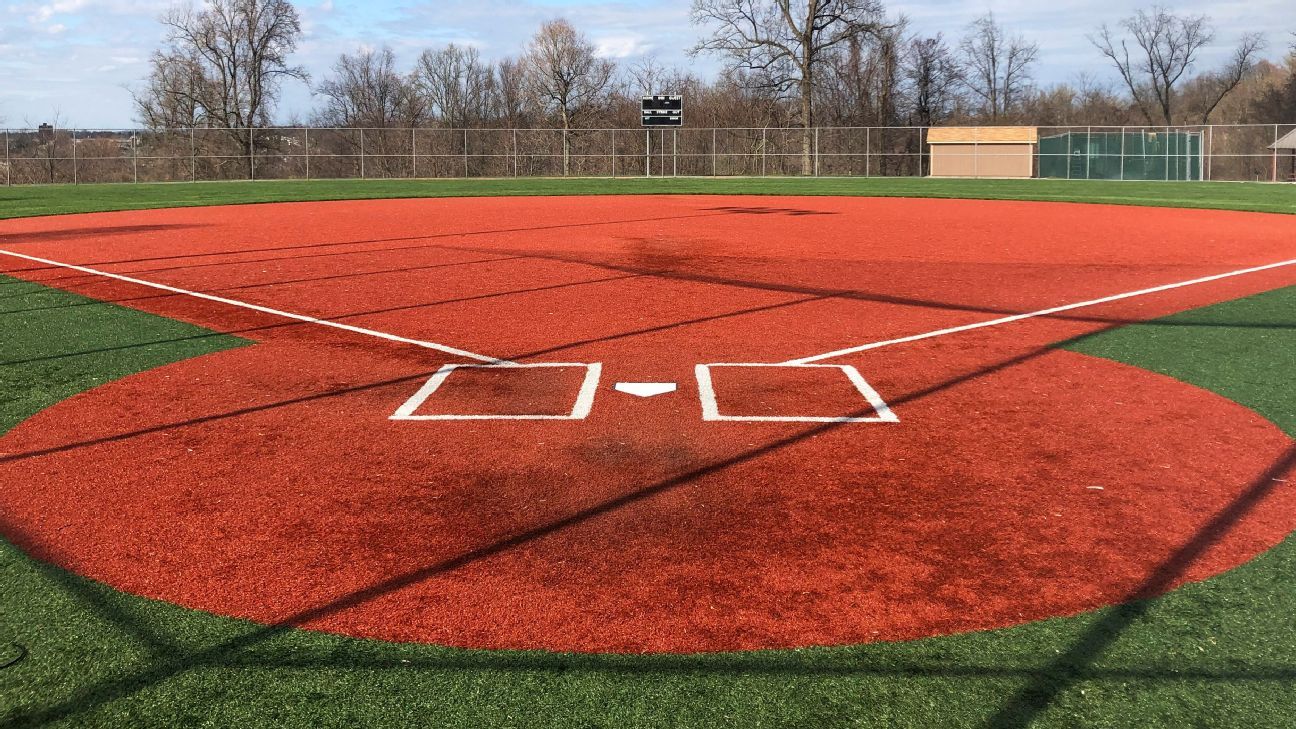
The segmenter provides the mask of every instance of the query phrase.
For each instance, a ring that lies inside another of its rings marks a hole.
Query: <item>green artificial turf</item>
[[[460,727],[641,727],[987,726],[1290,727],[1296,712],[1296,536],[1236,570],[1155,599],[1007,629],[892,644],[692,656],[610,656],[467,650],[355,640],[297,630],[268,628],[133,597],[33,560],[0,541],[0,664],[11,640],[25,646],[28,657],[0,672],[0,726],[58,723],[69,726],[308,726],[415,725]],[[70,395],[135,371],[242,344],[240,340],[109,304],[92,304],[74,295],[0,277],[0,435],[31,414]],[[1066,346],[1178,377],[1252,407],[1295,436],[1296,286],[1081,339]],[[68,196],[43,211],[67,211],[74,201]],[[1262,481],[1258,490],[1296,486]],[[41,306],[42,312],[6,313]],[[1192,545],[1180,557],[1191,561]]]
[[[410,197],[611,194],[728,194],[897,196],[1087,202],[1296,213],[1296,185],[1217,182],[1122,182],[1079,180],[983,180],[900,178],[520,178],[506,179],[386,180],[338,180],[34,186],[0,188],[0,218],[50,214],[242,203]]]

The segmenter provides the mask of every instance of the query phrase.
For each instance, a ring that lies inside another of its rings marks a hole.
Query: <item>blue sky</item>
[[[319,81],[338,54],[363,46],[391,46],[407,67],[423,48],[454,42],[476,45],[487,58],[516,54],[542,20],[563,15],[589,35],[606,55],[632,64],[648,54],[667,65],[687,65],[704,74],[719,68],[714,59],[689,59],[683,50],[695,42],[700,31],[689,23],[689,0],[487,0],[419,2],[412,0],[303,0],[297,3],[306,33],[296,59]],[[10,128],[51,119],[57,110],[67,126],[124,127],[133,125],[128,87],[145,77],[148,54],[160,43],[163,32],[156,19],[172,4],[171,0],[0,0],[0,118]],[[1042,83],[1071,80],[1083,71],[1105,80],[1113,76],[1084,36],[1103,20],[1114,21],[1149,3],[1120,0],[891,0],[887,8],[910,16],[915,30],[957,36],[971,19],[992,9],[1007,26],[1041,43],[1041,56],[1036,75]],[[1170,4],[1180,12],[1208,14],[1219,30],[1216,46],[1203,57],[1206,64],[1217,62],[1241,33],[1254,30],[1267,33],[1271,58],[1281,56],[1296,25],[1291,0],[1179,0]],[[309,87],[294,83],[285,88],[279,117],[306,119],[313,103]]]

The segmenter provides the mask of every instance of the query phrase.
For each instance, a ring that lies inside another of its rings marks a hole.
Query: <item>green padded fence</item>
[[[1198,181],[1202,179],[1202,136],[1199,132],[1161,131],[1141,132],[1072,132],[1041,138],[1039,144],[1039,176],[1046,178],[1079,179]]]

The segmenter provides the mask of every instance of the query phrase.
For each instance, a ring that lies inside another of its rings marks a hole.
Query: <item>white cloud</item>
[[[597,55],[604,58],[620,59],[645,55],[653,51],[654,45],[635,35],[609,35],[594,39]]]

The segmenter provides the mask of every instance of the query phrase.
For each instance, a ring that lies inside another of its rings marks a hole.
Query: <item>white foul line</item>
[[[512,364],[508,361],[432,342],[408,338],[379,331],[289,312],[240,301],[166,285],[77,265],[60,262],[1,249],[0,254],[43,264],[73,270],[178,294],[184,295],[294,320],[342,330],[354,333],[439,351],[449,354],[492,364]]]
[[[1027,319],[1045,316],[1119,300],[1173,289],[1292,265],[1296,263],[1296,258],[1285,261],[1228,272],[1114,295],[1092,300],[1064,305],[1027,313],[1019,314],[887,340],[880,341],[782,362],[782,365],[808,364],[864,351],[982,328],[1005,324]]]

